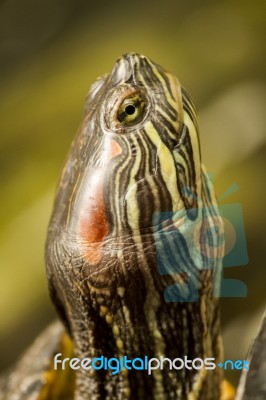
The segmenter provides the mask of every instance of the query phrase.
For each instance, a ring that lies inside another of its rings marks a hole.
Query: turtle
[[[196,108],[190,96],[175,76],[147,57],[136,53],[127,53],[117,60],[111,73],[98,78],[91,86],[86,100],[83,120],[79,131],[73,142],[57,188],[53,210],[48,229],[45,253],[47,279],[50,296],[60,319],[49,327],[36,341],[10,373],[1,380],[0,399],[13,400],[34,399],[45,400],[116,400],[136,399],[165,400],[176,399],[205,400],[234,399],[234,390],[223,378],[222,369],[215,366],[224,359],[220,324],[219,295],[224,247],[224,227],[210,177],[202,164]]]

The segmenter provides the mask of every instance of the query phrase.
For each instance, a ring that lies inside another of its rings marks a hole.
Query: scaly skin
[[[75,353],[79,358],[90,357],[153,357],[184,358],[186,354],[189,359],[213,357],[219,362],[222,352],[218,303],[212,292],[218,288],[223,247],[218,238],[223,229],[212,187],[202,167],[201,162],[196,111],[188,95],[175,77],[144,56],[131,53],[123,56],[116,63],[112,73],[97,80],[92,86],[87,99],[84,118],[80,131],[73,144],[59,184],[46,244],[46,266],[51,297],[74,342]],[[150,377],[145,371],[123,371],[113,376],[110,371],[77,370],[76,400],[121,399],[191,399],[218,400],[220,396],[221,370],[170,370],[166,367],[163,371],[156,369]],[[176,289],[169,303],[164,300],[165,289],[173,285]]]

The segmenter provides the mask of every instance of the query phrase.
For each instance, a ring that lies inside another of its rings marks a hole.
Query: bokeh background
[[[265,71],[266,1],[233,0],[215,1],[207,0],[121,1],[99,0],[95,2],[83,0],[1,0],[0,5],[0,174],[1,178],[0,237],[0,370],[9,367],[55,315],[47,293],[43,256],[45,236],[52,205],[54,190],[70,143],[81,121],[84,101],[90,85],[99,75],[110,71],[117,58],[125,52],[134,51],[143,53],[177,75],[183,85],[191,94],[199,110],[203,159],[206,166],[215,176],[214,180],[218,198],[236,181],[239,189],[221,201],[222,204],[242,203],[249,258],[249,264],[225,269],[225,277],[243,280],[248,288],[248,297],[222,299],[222,315],[226,357],[231,359],[244,358],[261,319],[266,298],[265,209],[265,132]],[[236,383],[240,373],[230,373],[230,379]]]

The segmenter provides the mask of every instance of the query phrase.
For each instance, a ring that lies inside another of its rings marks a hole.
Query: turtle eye
[[[117,118],[120,123],[127,126],[130,125],[137,123],[140,121],[145,111],[145,101],[137,94],[128,97],[123,100],[120,105],[117,112]]]
[[[101,110],[101,119],[107,129],[108,130],[121,134],[133,131],[141,124],[143,124],[150,112],[152,101],[147,92],[140,86],[125,83],[116,86],[109,91],[103,103]]]

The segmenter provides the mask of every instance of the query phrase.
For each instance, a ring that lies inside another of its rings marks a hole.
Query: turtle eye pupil
[[[125,109],[126,114],[129,115],[133,115],[135,112],[135,106],[133,105],[127,105]]]

